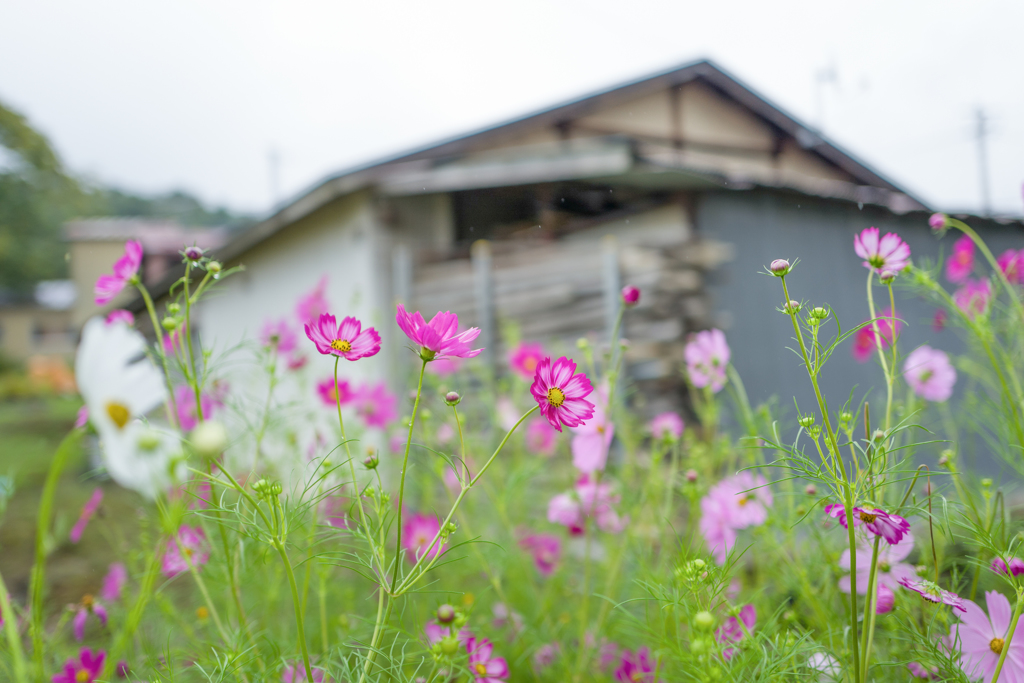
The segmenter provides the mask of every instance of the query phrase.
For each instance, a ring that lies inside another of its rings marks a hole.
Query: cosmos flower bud
[[[165,331],[171,332],[175,330],[179,326],[180,322],[178,318],[173,316],[167,316],[161,321],[161,325]]]
[[[137,440],[137,445],[140,450],[145,451],[152,451],[158,447],[161,441],[159,433],[151,429],[147,429],[140,434]]]
[[[369,470],[373,470],[377,468],[379,464],[379,459],[376,453],[368,455],[363,461],[363,464],[365,468]]]
[[[714,626],[715,620],[713,615],[707,611],[699,611],[694,618],[694,624],[698,629],[709,630]]]
[[[932,230],[936,231],[940,231],[947,227],[948,223],[948,218],[945,214],[939,213],[934,213],[929,218],[928,223]]]
[[[456,616],[455,608],[449,604],[440,605],[437,610],[436,615],[438,622],[442,624],[448,624],[453,622]]]
[[[781,277],[787,275],[791,269],[790,263],[784,259],[776,259],[771,262],[769,269],[774,276]]]
[[[205,421],[193,430],[191,436],[191,442],[197,453],[203,457],[214,459],[221,454],[227,446],[228,436],[225,427],[219,421]]]
[[[194,262],[200,260],[204,253],[203,249],[195,245],[186,247],[186,248],[183,252],[184,257],[189,260]]]
[[[457,406],[461,401],[461,397],[459,393],[454,391],[450,391],[445,394],[444,401],[449,406]]]
[[[817,493],[816,485],[812,484],[808,484],[805,488],[806,495],[811,496],[815,496]]]
[[[222,265],[217,261],[210,261],[206,266],[207,271],[212,275],[215,276],[219,275],[222,269]]]
[[[801,304],[794,300],[790,300],[784,305],[784,309],[786,313],[795,314],[801,310]]]
[[[453,636],[447,636],[439,642],[440,650],[443,655],[447,657],[451,657],[457,654],[461,650],[462,646],[459,640]]]
[[[821,321],[827,318],[829,314],[828,308],[818,306],[811,310],[810,314],[813,319]]]
[[[172,302],[167,304],[166,309],[168,314],[172,316],[177,316],[180,312],[181,309],[180,304]]]
[[[879,279],[881,283],[886,285],[891,284],[895,280],[897,275],[895,272],[888,270],[883,270],[879,275]]]
[[[579,337],[576,342],[576,347],[580,350],[586,350],[591,345],[588,339],[584,337]]]
[[[798,423],[802,428],[808,429],[815,424],[815,417],[812,415],[809,415],[799,418]]]
[[[698,480],[698,475],[697,471],[693,469],[689,469],[685,474],[686,480],[690,483],[694,483]]]
[[[880,429],[876,429],[872,436],[872,440],[876,442],[882,441],[885,437],[885,432]]]
[[[621,294],[623,301],[626,306],[634,306],[639,303],[640,295],[640,290],[636,287],[632,285],[627,285],[621,290]]]

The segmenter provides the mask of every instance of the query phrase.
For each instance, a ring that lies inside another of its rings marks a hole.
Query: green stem
[[[154,303],[146,287],[140,281],[135,284],[143,299],[150,317],[157,340],[156,347],[164,372],[165,383],[167,387],[170,404],[169,421],[173,424],[180,427],[177,412],[176,400],[171,380],[171,376],[167,358],[163,343],[163,330],[158,321]]]
[[[584,574],[582,588],[582,604],[579,615],[580,620],[578,654],[573,681],[579,681],[586,662],[588,649],[586,642],[590,596],[589,591],[589,585],[591,577],[592,564],[591,559],[591,540],[593,525],[585,518],[584,523]]]
[[[1010,649],[1013,638],[1019,617],[1024,606],[1024,594],[1018,586],[1017,593],[1017,599],[1007,634],[1003,640],[1003,646],[1001,650],[999,659],[990,683],[996,683],[999,679],[1000,673],[1007,655]]]
[[[413,410],[410,421],[400,478],[399,501],[398,505],[396,529],[397,533],[396,554],[390,592],[394,595],[397,583],[402,554],[402,523],[405,483],[412,437],[421,397],[425,368],[428,361],[423,359],[419,375],[418,384]],[[427,547],[432,548],[433,544]]]
[[[314,681],[313,674],[311,669],[307,645],[305,636],[304,623],[295,576],[282,539],[278,536],[273,542],[275,548],[278,552],[284,565],[289,582],[291,590],[299,643],[301,649],[306,677],[306,681]],[[275,508],[278,503],[274,502]]]
[[[192,343],[190,311],[191,307],[189,292],[191,261],[186,262],[186,268],[183,281],[185,304],[185,319],[184,330],[193,390],[194,390],[196,404],[196,418],[198,423],[204,423],[204,418],[202,409],[201,392],[201,383],[196,373],[195,360]]]
[[[340,432],[348,461],[354,489],[360,516],[360,522],[365,534],[367,535],[367,540],[371,538],[367,524],[361,494],[357,480],[353,459],[351,455],[348,441],[346,437],[341,408],[341,400],[340,391],[338,388],[338,369],[340,358],[336,356],[334,371],[334,384],[336,396],[336,403]],[[380,568],[383,573],[384,569],[382,565]],[[421,372],[421,384],[422,382],[422,370]]]
[[[0,614],[3,618],[3,625],[9,651],[13,660],[13,664],[18,683],[28,683],[28,674],[21,639],[18,633],[17,622],[17,616],[11,604],[6,584],[0,575]]]
[[[43,639],[43,593],[47,554],[46,543],[52,517],[55,497],[60,477],[72,455],[76,451],[83,429],[73,429],[62,441],[58,447],[50,466],[41,497],[37,517],[37,529],[35,549],[35,563],[32,569],[30,588],[31,619],[30,624],[34,660],[37,677],[41,681],[45,676],[45,667]]]
[[[131,640],[135,637],[145,609],[153,593],[153,589],[160,571],[162,554],[163,539],[159,539],[155,549],[148,559],[146,571],[135,602],[107,659],[98,680],[110,680],[114,671],[116,664],[124,658]]]
[[[867,683],[867,677],[869,665],[869,654],[873,637],[874,623],[874,618],[877,611],[875,603],[877,602],[877,571],[879,544],[881,537],[875,536],[868,582],[864,615],[864,623],[866,627],[863,632],[862,655],[863,659],[862,670],[864,683]]]

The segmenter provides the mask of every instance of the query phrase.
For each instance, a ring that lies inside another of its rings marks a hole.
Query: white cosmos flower
[[[108,325],[98,317],[86,322],[77,355],[75,371],[78,387],[88,407],[89,416],[101,438],[105,464],[112,478],[120,484],[151,498],[174,482],[173,469],[180,468],[180,436],[152,429],[139,418],[165,402],[167,394],[162,374],[145,355],[146,342],[141,334],[125,325],[118,324]]]

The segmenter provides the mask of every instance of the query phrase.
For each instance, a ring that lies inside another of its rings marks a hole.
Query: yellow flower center
[[[635,682],[643,681],[644,676],[644,672],[636,671],[631,676],[631,680]]]
[[[331,342],[331,348],[336,351],[344,353],[351,351],[351,344],[348,340],[336,339]]]
[[[85,594],[82,599],[82,606],[90,610],[92,609],[94,602],[94,597],[90,594]]]
[[[877,515],[872,514],[865,512],[860,512],[859,516],[862,521],[866,523],[873,523],[877,519]]]
[[[487,671],[486,665],[482,663],[478,663],[475,667],[477,673],[481,675],[486,675]]]
[[[565,394],[559,387],[551,387],[548,392],[547,398],[550,404],[556,408],[561,406],[565,400]]]
[[[747,498],[743,497],[738,500],[738,504],[741,508],[747,504],[748,500]]]
[[[123,429],[130,419],[131,414],[129,408],[123,404],[113,401],[109,401],[106,406],[107,412],[112,421],[116,424],[119,429]]]
[[[90,679],[90,675],[88,671],[83,669],[78,671],[75,676],[76,683],[89,683]]]
[[[205,606],[201,606],[196,609],[196,615],[200,620],[204,620],[208,618],[209,614],[208,610]]]
[[[990,649],[993,653],[997,654],[1001,654],[1004,644],[1004,640],[1001,638],[995,638],[990,641]]]
[[[188,558],[189,558],[193,555],[193,551],[192,549],[188,547],[184,547],[182,550],[183,554]]]

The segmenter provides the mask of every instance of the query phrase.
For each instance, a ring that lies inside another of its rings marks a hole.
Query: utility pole
[[[988,127],[988,119],[983,108],[979,107],[976,111],[976,127],[975,134],[977,147],[982,203],[982,214],[988,217],[991,213],[991,204],[986,139],[990,131]]]

